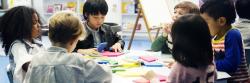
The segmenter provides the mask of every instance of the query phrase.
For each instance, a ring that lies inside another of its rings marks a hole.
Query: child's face
[[[41,31],[40,28],[39,18],[38,18],[37,14],[34,13],[32,17],[32,21],[33,19],[32,24],[33,24],[32,28],[32,32],[31,35],[32,33],[32,38],[37,38],[40,34]]]
[[[182,16],[188,13],[188,11],[182,8],[175,8],[174,10],[174,14],[172,18],[173,20],[174,21],[175,21]]]
[[[98,29],[103,23],[105,19],[105,15],[100,14],[96,15],[91,15],[91,13],[88,17],[88,25],[93,29]]]
[[[209,27],[210,33],[213,37],[214,36],[218,33],[221,28],[221,26],[219,22],[217,21],[219,20],[216,20],[207,14],[206,13],[202,13],[201,15],[203,18],[207,23]]]

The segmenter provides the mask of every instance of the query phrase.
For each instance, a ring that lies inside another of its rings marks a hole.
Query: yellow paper
[[[130,70],[126,70],[125,72],[118,72],[115,74],[125,77],[136,77],[145,76],[145,75],[148,71],[147,70],[139,69],[134,69]]]
[[[76,6],[76,2],[68,2],[67,5],[68,8],[75,8]]]

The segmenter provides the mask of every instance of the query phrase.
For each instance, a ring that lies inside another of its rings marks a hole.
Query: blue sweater
[[[231,73],[236,71],[238,67],[241,63],[241,58],[243,58],[244,57],[242,40],[241,35],[239,31],[240,30],[234,29],[230,29],[222,38],[215,40],[213,38],[213,50],[214,50],[216,66],[218,71],[224,71],[228,73]]]

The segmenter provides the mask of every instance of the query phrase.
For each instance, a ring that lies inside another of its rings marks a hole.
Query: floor
[[[0,83],[9,83],[9,82],[6,72],[6,67],[9,62],[9,61],[8,57],[4,56],[4,53],[2,48],[0,48]],[[146,50],[150,49],[151,42],[147,39],[135,39],[132,44],[131,50]],[[42,37],[42,40],[44,41],[42,41],[45,47],[49,47],[51,44],[49,42],[48,37]],[[126,40],[125,41],[125,47],[124,49],[126,50],[128,46],[128,42],[130,41]],[[0,46],[2,46],[1,43]]]

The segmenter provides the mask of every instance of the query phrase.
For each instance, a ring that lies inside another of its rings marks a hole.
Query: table
[[[123,53],[126,53],[122,55],[117,57],[109,57],[110,59],[117,60],[121,60],[126,57],[131,56],[153,56],[157,57],[159,62],[161,62],[165,60],[172,59],[172,56],[169,54],[161,54],[161,52],[154,52],[134,50],[132,51],[127,51]],[[127,69],[128,71],[132,70],[136,72],[141,72],[141,70],[149,71],[150,70],[154,71],[156,73],[166,76],[168,76],[171,70],[167,67],[148,67],[143,66],[139,67],[131,68]],[[113,73],[112,82],[113,83],[133,83],[133,79],[134,80],[141,78],[143,77],[136,76],[138,77],[134,76],[131,77],[127,76],[129,77],[118,75],[117,73]],[[227,83],[227,78],[231,77],[230,76],[230,75],[224,72],[217,72],[217,79],[219,79],[215,82],[218,83]]]

